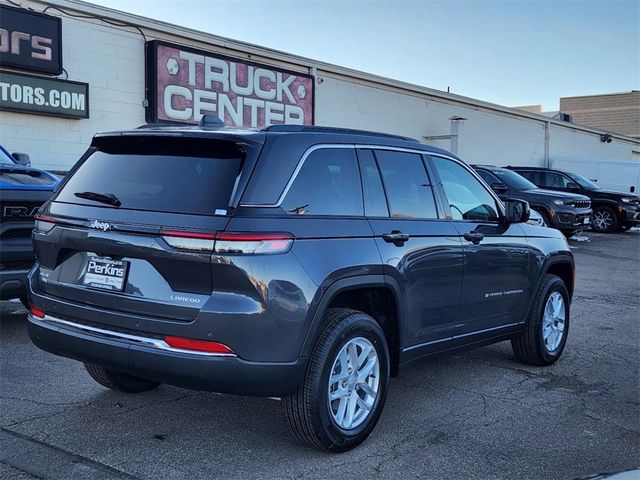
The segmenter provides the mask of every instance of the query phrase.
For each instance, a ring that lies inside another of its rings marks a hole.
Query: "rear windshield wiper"
[[[121,202],[114,194],[108,193],[101,193],[86,191],[84,192],[77,192],[73,194],[77,197],[82,198],[112,205],[117,207],[121,206]]]

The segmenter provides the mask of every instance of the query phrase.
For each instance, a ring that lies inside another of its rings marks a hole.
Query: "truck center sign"
[[[198,123],[204,114],[215,114],[228,125],[257,128],[274,124],[313,124],[314,84],[312,76],[284,70],[215,54],[157,41],[147,42],[147,97],[149,104],[146,117],[149,122],[168,121],[173,122]]]

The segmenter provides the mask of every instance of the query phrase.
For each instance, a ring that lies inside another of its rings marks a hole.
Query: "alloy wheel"
[[[365,421],[371,413],[379,392],[380,372],[380,366],[376,349],[368,339],[361,337],[357,337],[350,340],[342,347],[334,360],[329,378],[328,393],[329,410],[335,423],[345,430],[354,429]]]
[[[604,210],[600,210],[595,212],[593,218],[592,223],[595,229],[599,231],[605,231],[611,228],[613,223],[613,219],[610,212]]]
[[[542,331],[545,348],[551,353],[556,351],[560,345],[564,334],[565,322],[565,306],[563,297],[558,291],[554,291],[548,298],[544,309]]]

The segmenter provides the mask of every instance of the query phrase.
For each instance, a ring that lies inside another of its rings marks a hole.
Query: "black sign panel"
[[[5,5],[0,5],[0,66],[56,75],[62,73],[61,19],[56,17]]]
[[[4,72],[0,72],[0,110],[34,113],[72,118],[89,118],[89,85],[85,83]]]

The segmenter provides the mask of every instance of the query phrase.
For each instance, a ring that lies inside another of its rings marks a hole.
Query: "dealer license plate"
[[[104,289],[114,291],[123,291],[124,284],[128,267],[128,262],[121,260],[116,260],[106,257],[91,256],[87,264],[83,280],[83,285],[91,287]]]

